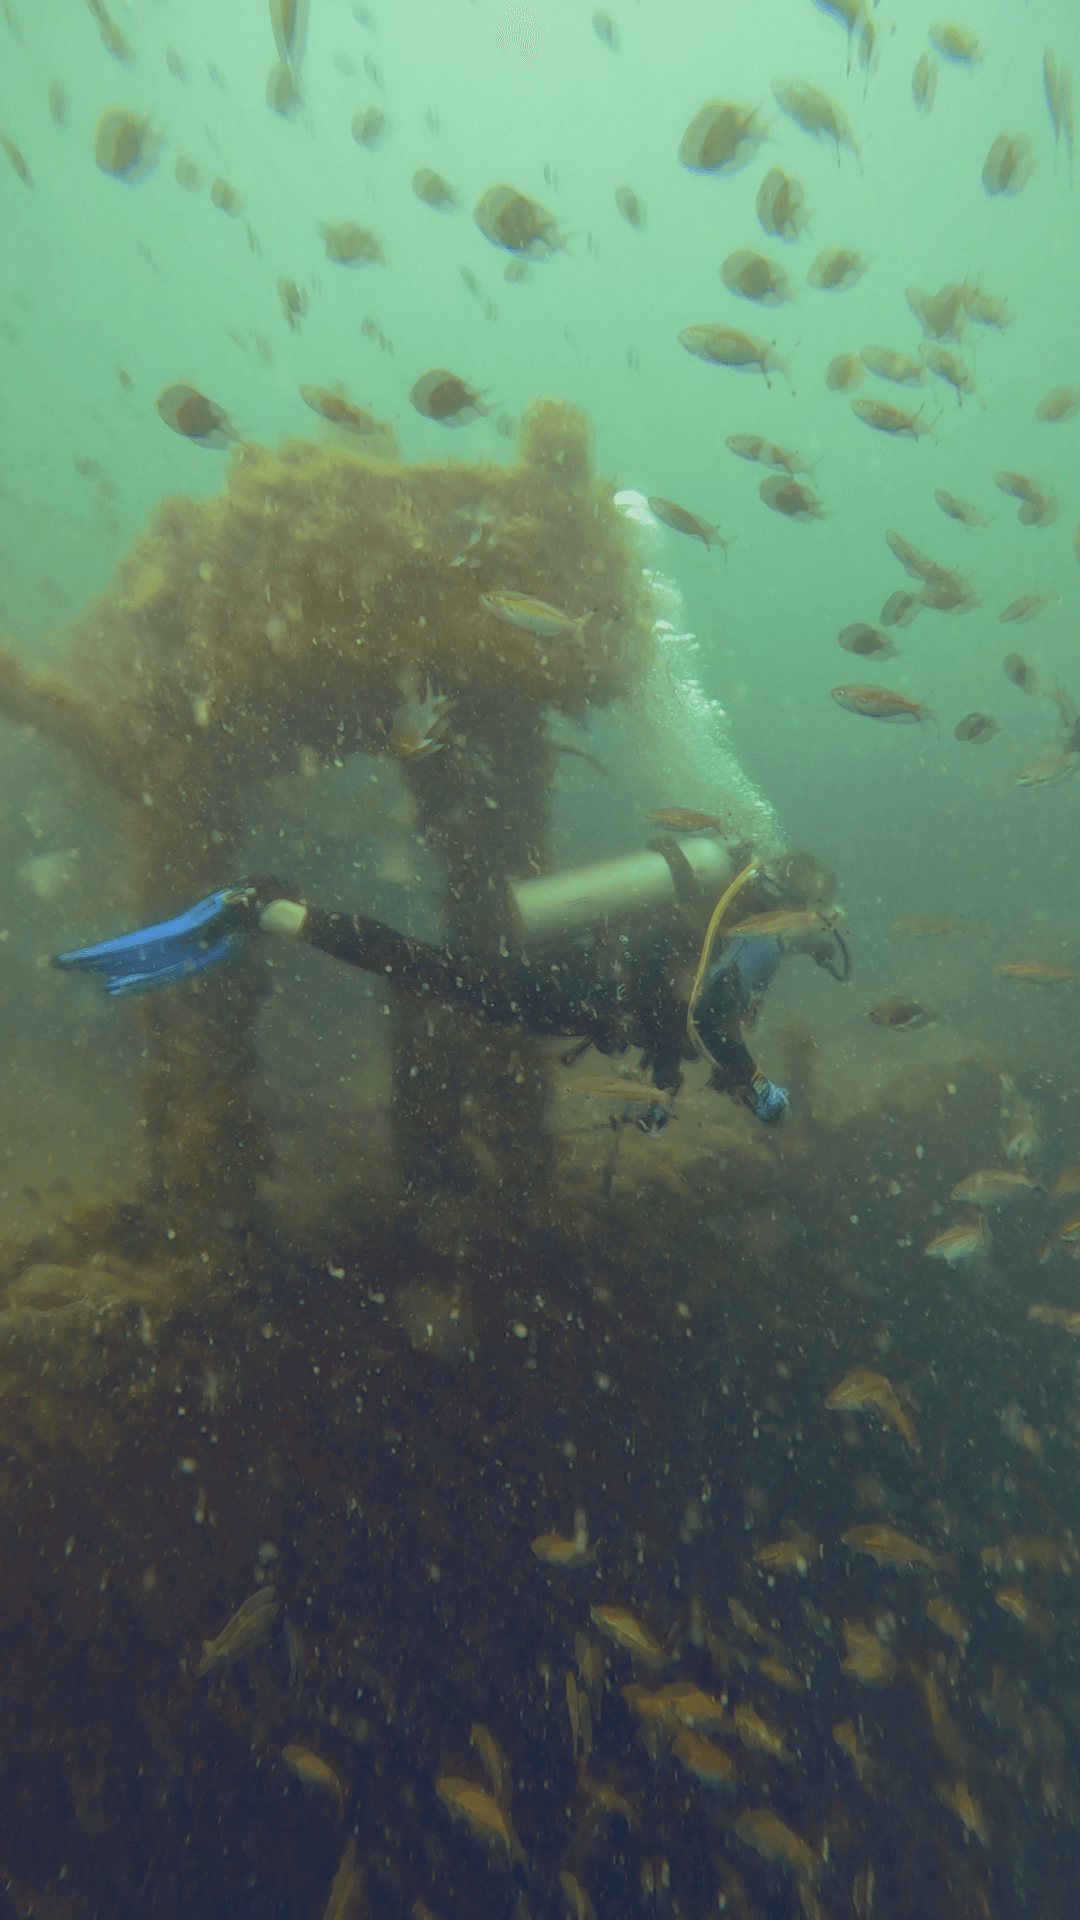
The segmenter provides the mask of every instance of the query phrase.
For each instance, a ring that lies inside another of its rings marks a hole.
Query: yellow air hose
[[[723,894],[711,916],[705,936],[687,1007],[687,1034],[696,1052],[714,1066],[718,1064],[698,1034],[694,1019],[694,1013],[704,979],[711,961],[712,953],[725,915],[732,902],[747,882],[761,870],[762,861],[750,861],[734,879]]]

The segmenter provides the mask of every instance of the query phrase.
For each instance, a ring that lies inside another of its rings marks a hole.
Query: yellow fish
[[[937,1023],[939,1016],[919,1003],[897,995],[886,997],[869,1010],[868,1018],[877,1026],[899,1031],[920,1030]]]
[[[24,185],[33,188],[33,180],[23,155],[15,143],[5,136],[0,136],[0,144],[3,148],[14,170]]]
[[[925,337],[940,338],[951,335],[958,339],[966,326],[965,300],[969,290],[966,282],[945,284],[936,294],[914,285],[907,286],[905,293],[908,304],[921,326]]]
[[[999,1588],[994,1597],[998,1607],[1010,1614],[1022,1625],[1042,1638],[1048,1637],[1053,1627],[1052,1616],[1018,1586]]]
[[[440,1776],[435,1783],[436,1793],[453,1815],[464,1820],[474,1838],[501,1846],[513,1862],[524,1862],[525,1856],[510,1821],[491,1794],[474,1782],[457,1776]]]
[[[136,184],[146,178],[156,163],[161,141],[147,118],[138,116],[122,108],[109,108],[101,115],[96,125],[93,150],[95,162],[102,171],[114,178]]]
[[[1080,1310],[1059,1307],[1044,1303],[1034,1303],[1028,1306],[1027,1318],[1046,1324],[1057,1326],[1074,1336],[1080,1335]],[[1080,1218],[1076,1224],[1080,1229]]]
[[[880,1686],[889,1684],[898,1669],[896,1660],[864,1622],[856,1620],[841,1623],[846,1645],[845,1655],[841,1663],[842,1670],[852,1678],[867,1686]]]
[[[807,1879],[813,1878],[823,1865],[823,1857],[815,1852],[802,1838],[784,1824],[775,1813],[766,1809],[755,1809],[743,1813],[735,1823],[735,1830],[741,1840],[765,1858]]]
[[[479,392],[456,375],[443,368],[432,368],[423,374],[413,385],[408,396],[411,404],[424,417],[448,426],[458,426],[477,415],[487,416],[488,411]]]
[[[1040,1183],[1024,1174],[1005,1169],[986,1169],[969,1175],[951,1190],[949,1199],[984,1208],[990,1206],[1007,1204],[1026,1191],[1042,1191]]]
[[[429,757],[441,749],[444,743],[440,737],[446,731],[454,701],[443,694],[433,693],[429,680],[424,700],[414,699],[405,703],[395,712],[391,724],[390,745],[402,759],[416,760]]]
[[[1045,423],[1060,423],[1073,417],[1080,408],[1080,389],[1057,388],[1050,391],[1036,404],[1035,415],[1038,421]]]
[[[778,1645],[776,1637],[761,1626],[737,1598],[729,1595],[728,1606],[733,1622],[737,1628],[744,1632],[757,1644],[772,1646]]]
[[[782,372],[790,387],[789,363],[776,353],[775,344],[739,330],[703,323],[683,329],[677,337],[686,350],[707,363],[748,370],[757,366],[765,378],[766,386],[770,385],[769,374],[775,371]]]
[[[660,496],[650,496],[646,503],[654,516],[671,529],[700,540],[707,550],[716,544],[723,549],[725,557],[731,541],[724,538],[716,526],[706,523],[691,512],[678,504]]]
[[[812,909],[788,909],[757,914],[724,929],[724,937],[729,940],[738,937],[768,937],[777,938],[816,931],[827,933],[835,921]]]
[[[774,306],[793,299],[789,281],[784,271],[755,250],[743,248],[729,255],[721,265],[721,278],[730,291],[763,305]]]
[[[345,399],[340,393],[317,386],[304,384],[299,387],[300,396],[309,407],[331,423],[365,435],[383,432],[381,424],[367,410],[354,405]]]
[[[934,1595],[927,1600],[926,1609],[927,1616],[939,1627],[941,1631],[954,1641],[962,1656],[970,1641],[970,1629],[958,1609],[942,1596]]]
[[[984,1848],[990,1848],[990,1833],[981,1804],[961,1779],[954,1782],[939,1781],[937,1785],[938,1796],[958,1817],[966,1831],[978,1838]]]
[[[795,176],[785,174],[781,168],[773,168],[766,175],[757,194],[756,209],[760,223],[767,233],[788,241],[796,240],[807,224],[810,217],[804,186]]]
[[[1029,984],[1051,984],[1074,983],[1080,980],[1080,974],[1054,963],[1035,960],[1025,960],[998,964],[994,970],[999,976],[1023,981]]]
[[[350,267],[366,264],[386,264],[381,243],[373,232],[353,222],[344,222],[334,225],[320,223],[318,230],[324,242],[326,256],[331,262]]]
[[[629,1610],[619,1606],[600,1605],[590,1608],[591,1618],[600,1631],[615,1644],[648,1666],[657,1667],[668,1664],[672,1657],[647,1631]]]
[[[1011,135],[1003,131],[992,143],[982,170],[982,179],[985,190],[990,196],[1004,193],[1015,195],[1023,189],[1034,170],[1035,160],[1030,141],[1025,134]]]
[[[555,250],[565,250],[565,236],[558,231],[554,216],[540,203],[506,183],[496,183],[482,194],[474,210],[474,221],[493,245],[528,258],[545,259]]]
[[[298,66],[303,56],[308,20],[308,9],[307,0],[270,0],[269,10],[272,30],[280,61]]]
[[[805,524],[815,519],[824,520],[828,511],[813,490],[785,474],[776,473],[759,483],[759,495],[770,509]]]
[[[709,101],[697,112],[683,136],[678,153],[679,161],[690,170],[726,177],[750,163],[765,136],[765,124],[758,119],[759,109],[715,98]]]
[[[930,27],[928,37],[937,51],[952,61],[970,65],[980,62],[984,57],[978,37],[970,28],[947,22],[937,22]]]
[[[890,403],[869,398],[858,398],[851,402],[852,410],[863,423],[881,432],[900,437],[915,439],[926,434],[936,437],[934,432],[939,416],[932,422],[923,421],[921,409],[915,412],[898,407]]]
[[[582,1549],[575,1540],[553,1534],[543,1534],[532,1541],[531,1549],[536,1557],[547,1564],[564,1569],[578,1568],[587,1564],[589,1560],[595,1557],[587,1548]]]
[[[765,1544],[754,1550],[754,1563],[772,1572],[785,1571],[795,1571],[801,1576],[805,1575],[811,1561],[822,1558],[823,1549],[820,1544],[807,1535],[801,1535],[796,1538]]]
[[[669,1726],[677,1725],[676,1697],[684,1691],[683,1683],[675,1683],[656,1690],[650,1690],[636,1683],[631,1683],[620,1690],[628,1709],[639,1718],[648,1721],[657,1721]],[[720,1721],[716,1724],[726,1724],[726,1717],[720,1707]]]
[[[1080,751],[1071,748],[1067,749],[1056,748],[1023,770],[1017,777],[1016,786],[1032,789],[1056,785],[1080,770]],[[1077,976],[1053,975],[1052,978],[1073,977]]]
[[[704,1784],[722,1788],[735,1788],[742,1783],[735,1761],[725,1751],[702,1735],[684,1726],[677,1734],[672,1743],[672,1752],[682,1765]]]
[[[726,823],[719,817],[683,807],[665,807],[645,812],[645,818],[665,825],[677,832],[695,832],[708,830],[722,832],[726,830]]]
[[[413,174],[412,187],[417,197],[427,205],[437,210],[453,210],[459,205],[458,197],[454,188],[444,177],[428,167],[422,167]]]
[[[536,1557],[547,1564],[566,1569],[577,1568],[585,1565],[596,1556],[589,1548],[586,1516],[584,1510],[575,1511],[574,1533],[572,1539],[554,1534],[543,1534],[532,1541],[531,1548]]]
[[[887,689],[865,684],[848,684],[831,689],[831,696],[837,704],[849,711],[862,716],[893,723],[919,723],[934,717],[931,709],[923,703]]]
[[[222,448],[236,440],[237,436],[223,410],[196,390],[185,384],[177,384],[163,391],[155,403],[160,417],[173,431],[206,448]]]
[[[931,112],[936,90],[937,64],[924,52],[919,56],[912,78],[912,94],[918,108],[927,113]]]
[[[866,270],[866,262],[860,254],[841,247],[834,247],[825,250],[816,257],[808,271],[807,278],[810,285],[819,290],[845,290],[856,284]]]
[[[782,1766],[789,1767],[795,1764],[794,1757],[785,1745],[782,1732],[761,1718],[748,1702],[739,1702],[734,1711],[734,1724],[741,1740],[750,1751],[766,1754],[778,1760]]]
[[[957,393],[959,407],[964,393],[976,394],[977,390],[969,370],[951,353],[937,342],[923,342],[920,346],[920,355],[927,367],[939,378],[952,386]]]
[[[758,1670],[766,1678],[786,1691],[799,1694],[806,1692],[806,1681],[776,1656],[767,1655],[758,1660]]]
[[[935,489],[934,498],[941,510],[948,516],[969,527],[987,528],[988,523],[975,506],[960,500],[950,494],[945,489]]]
[[[923,1250],[927,1257],[945,1260],[948,1264],[957,1264],[984,1256],[988,1253],[992,1243],[992,1237],[981,1213],[977,1221],[957,1223],[933,1237]]]
[[[662,1691],[668,1696],[672,1712],[680,1725],[691,1729],[712,1731],[731,1727],[731,1721],[721,1701],[689,1683],[676,1683]]]
[[[341,1780],[331,1766],[312,1751],[302,1746],[293,1744],[282,1749],[282,1757],[288,1767],[305,1785],[322,1787],[338,1801],[339,1811],[344,1812],[344,1790]]]
[[[575,617],[538,598],[507,590],[496,590],[479,595],[480,605],[503,621],[524,631],[539,639],[548,640],[572,636],[580,640],[588,623],[593,619],[595,609]]]
[[[855,386],[861,383],[864,373],[864,365],[859,355],[846,353],[835,356],[826,369],[825,379],[827,387],[834,391],[849,391]]]
[[[937,1570],[944,1564],[941,1557],[925,1546],[887,1524],[878,1522],[870,1525],[851,1527],[840,1536],[844,1544],[875,1559],[879,1565]]]
[[[1022,1573],[1032,1566],[1070,1573],[1077,1563],[1077,1549],[1070,1543],[1059,1543],[1046,1536],[1036,1535],[1011,1536],[998,1545],[980,1549],[981,1563],[998,1572],[1010,1570]]]
[[[672,1100],[671,1093],[640,1081],[624,1080],[617,1077],[581,1076],[566,1085],[563,1090],[566,1094],[577,1093],[610,1100],[629,1100],[651,1105],[655,1104],[670,1107]]]
[[[820,141],[824,137],[834,138],[838,168],[840,163],[840,148],[843,144],[858,156],[859,149],[846,117],[837,102],[809,82],[802,81],[786,82],[778,80],[773,82],[773,93],[778,105],[803,130]]]
[[[861,350],[860,358],[867,367],[881,378],[903,385],[922,385],[925,380],[925,368],[922,363],[903,353],[881,347],[868,347]]]
[[[887,1377],[863,1368],[857,1368],[849,1371],[827,1394],[825,1402],[826,1409],[844,1412],[876,1411],[884,1423],[894,1426],[913,1450],[919,1451],[919,1443],[914,1424]]]

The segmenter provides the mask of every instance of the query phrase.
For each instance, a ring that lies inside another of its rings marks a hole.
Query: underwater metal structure
[[[513,465],[409,465],[298,441],[275,453],[243,444],[216,499],[167,499],[72,634],[62,673],[29,671],[9,649],[0,653],[0,710],[63,743],[124,801],[135,911],[148,919],[246,869],[240,817],[252,784],[295,766],[299,748],[328,761],[389,748],[389,721],[408,679],[453,697],[455,750],[403,763],[421,835],[443,865],[447,935],[482,958],[501,936],[504,878],[544,870],[546,802],[556,756],[542,726],[545,710],[575,718],[630,692],[648,664],[653,616],[632,535],[592,467],[585,417],[550,400],[529,411]],[[256,1066],[255,1021],[267,980],[265,958],[253,951],[222,974],[144,1002],[140,1014],[146,1056],[138,1097],[149,1150],[148,1203],[180,1221],[192,1211],[229,1229],[247,1218],[274,1156]],[[391,1009],[395,1132],[405,1193],[414,1209],[494,1181],[509,1205],[527,1164],[535,1184],[545,1164],[542,1075],[529,1039],[475,1026],[458,1010],[396,1006]],[[541,642],[486,613],[479,595],[501,587],[530,593],[566,610],[596,610],[584,629]]]

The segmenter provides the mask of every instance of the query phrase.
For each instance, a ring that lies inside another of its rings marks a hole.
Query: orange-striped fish
[[[646,811],[645,817],[672,828],[675,832],[724,831],[724,821],[719,817],[683,807],[665,807]]]
[[[994,970],[998,975],[1032,984],[1051,984],[1074,983],[1080,980],[1080,974],[1055,963],[1032,959],[998,964]]]
[[[579,1093],[603,1099],[636,1101],[646,1104],[671,1105],[672,1097],[670,1092],[641,1081],[623,1080],[617,1077],[582,1076],[567,1084],[563,1089],[565,1093]]]
[[[919,723],[933,717],[932,710],[923,703],[891,690],[871,685],[857,683],[835,687],[831,691],[831,696],[836,703],[847,710],[861,716],[894,723]]]

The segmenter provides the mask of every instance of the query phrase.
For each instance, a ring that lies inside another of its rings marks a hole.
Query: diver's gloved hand
[[[790,1108],[790,1096],[786,1089],[770,1081],[760,1073],[756,1073],[746,1096],[746,1105],[763,1124],[777,1124]]]
[[[258,928],[258,914],[270,899],[287,891],[269,877],[217,891],[176,917],[86,948],[55,955],[52,964],[63,970],[78,970],[102,975],[108,996],[124,995],[162,986],[196,975],[228,959]]]

